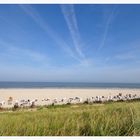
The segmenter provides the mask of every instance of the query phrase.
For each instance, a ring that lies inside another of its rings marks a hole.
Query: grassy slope
[[[112,103],[101,105],[102,104],[85,105],[87,104],[81,105],[73,105],[57,106],[46,108],[39,107],[36,111],[31,112],[23,111],[18,111],[7,113],[0,113],[0,135],[8,136],[17,135],[24,136],[22,135],[31,136],[35,135],[38,136],[42,135],[51,136],[58,135],[65,136],[78,136],[89,135],[93,136],[94,135],[98,136],[103,135],[103,136],[108,135],[108,136],[113,135],[113,136],[122,135],[140,135],[140,102],[134,102],[128,103],[122,102],[124,103]]]

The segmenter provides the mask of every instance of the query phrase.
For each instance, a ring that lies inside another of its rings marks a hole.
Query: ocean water
[[[0,82],[0,89],[7,88],[135,88],[140,89],[140,84],[136,83],[76,83],[72,82],[74,83],[66,82]]]

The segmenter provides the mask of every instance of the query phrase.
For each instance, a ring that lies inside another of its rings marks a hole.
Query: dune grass
[[[12,112],[6,112],[0,113],[0,135],[3,136],[125,136],[140,135],[140,102],[131,102],[127,103],[125,102],[119,103],[97,104],[88,105],[90,104],[68,105],[56,106],[42,107],[38,107],[36,111],[30,111],[24,110],[20,111],[20,110]]]

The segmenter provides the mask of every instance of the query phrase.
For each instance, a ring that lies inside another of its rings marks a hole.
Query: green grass
[[[21,111],[19,110],[12,112],[6,112],[0,113],[0,135],[3,136],[125,136],[140,135],[140,102],[139,101],[135,102],[126,102],[116,103],[100,104],[96,104],[88,105],[90,104],[68,105],[57,106],[41,107],[37,107],[37,111],[27,111],[27,109]]]

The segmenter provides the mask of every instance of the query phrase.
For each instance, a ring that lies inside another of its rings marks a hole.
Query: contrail
[[[117,7],[114,7],[107,21],[104,33],[102,41],[100,47],[99,46],[98,51],[102,49],[104,47],[106,40],[106,39],[108,35],[110,24],[114,15],[116,8]]]
[[[63,51],[64,49],[67,53],[68,54],[73,58],[76,60],[81,62],[81,61],[75,54],[73,50],[72,52],[72,50],[68,45],[60,36],[61,35],[59,35],[45,22],[37,11],[29,5],[20,5],[20,6],[23,10],[23,11],[29,15],[44,31],[58,44],[62,49],[63,47]]]
[[[62,13],[63,13],[64,18],[66,22],[71,36],[74,44],[74,46],[76,50],[76,51],[80,58],[85,59],[85,56],[81,49],[80,36],[78,27],[76,18],[75,14],[74,7],[73,5],[60,5]]]

